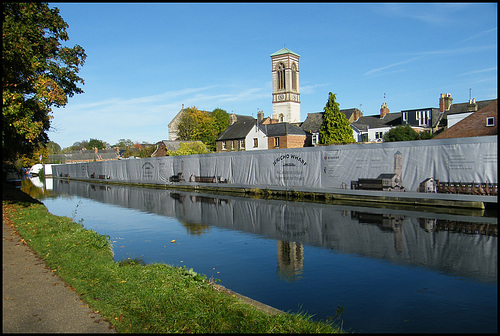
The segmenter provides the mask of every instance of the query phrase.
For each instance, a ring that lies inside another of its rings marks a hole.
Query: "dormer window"
[[[486,126],[495,126],[495,118],[493,117],[488,117],[486,120]]]

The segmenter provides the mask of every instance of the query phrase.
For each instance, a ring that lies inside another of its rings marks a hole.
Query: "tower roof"
[[[271,57],[280,55],[290,53],[296,56],[301,57],[298,54],[290,50],[285,47],[281,49],[270,55]]]

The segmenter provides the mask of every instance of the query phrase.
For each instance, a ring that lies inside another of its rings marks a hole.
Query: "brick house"
[[[251,150],[266,149],[268,148],[267,141],[267,137],[264,131],[263,125],[258,123],[257,120],[249,116],[237,116],[233,114],[230,117],[230,124],[219,136],[216,140],[216,152],[244,151]]]
[[[477,111],[472,113],[446,130],[432,138],[435,139],[454,138],[463,137],[470,137],[481,136],[496,135],[498,134],[497,121],[497,100],[495,99],[488,104]]]
[[[216,151],[221,152],[263,149],[286,148],[296,148],[305,147],[306,137],[306,132],[295,124],[290,123],[278,122],[261,118],[260,121],[248,116],[231,116],[231,124],[218,138],[216,142]]]
[[[307,137],[305,131],[296,125],[289,123],[277,123],[273,124],[269,124],[263,125],[264,131],[266,133],[268,141],[268,149],[281,148],[300,148],[305,146]]]

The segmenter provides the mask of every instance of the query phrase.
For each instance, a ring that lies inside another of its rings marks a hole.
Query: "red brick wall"
[[[269,149],[278,148],[300,148],[305,146],[306,136],[304,135],[289,135],[285,136],[279,136],[279,147],[275,147],[275,137],[269,137],[268,140],[268,147]]]

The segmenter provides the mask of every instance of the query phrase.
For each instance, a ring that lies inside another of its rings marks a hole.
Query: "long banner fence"
[[[379,190],[397,192],[453,193],[497,196],[497,136],[492,136],[369,144],[338,145],[290,149],[279,149],[180,156],[171,156],[155,158],[133,159],[57,165],[52,166],[53,176],[57,178],[71,178],[85,180],[105,180],[115,182],[162,184],[191,183],[235,184],[246,186],[264,185],[270,188],[274,186],[291,188],[298,187],[330,189]]]

